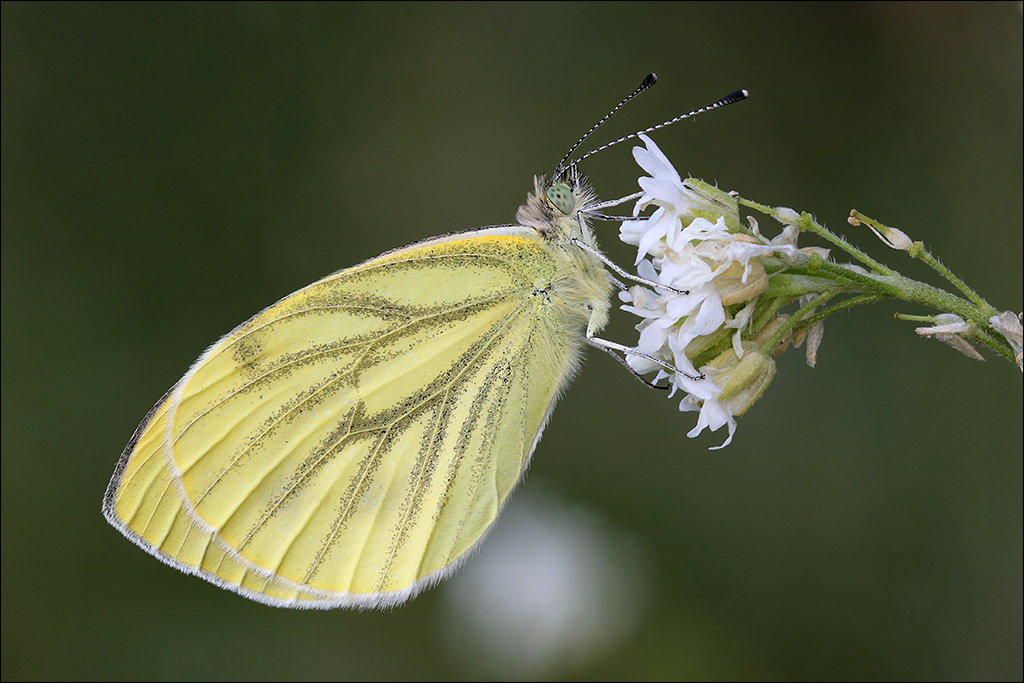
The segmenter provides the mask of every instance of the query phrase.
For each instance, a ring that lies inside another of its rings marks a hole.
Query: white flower
[[[989,321],[993,328],[1002,335],[1010,345],[1015,355],[1016,365],[1024,372],[1022,364],[1024,357],[1024,329],[1022,325],[1020,316],[1010,311],[1005,311],[1001,314],[992,316]]]
[[[643,193],[634,208],[634,216],[651,206],[657,207],[654,213],[645,220],[625,221],[620,229],[620,239],[627,244],[638,246],[638,253],[635,264],[639,264],[646,255],[661,257],[663,245],[677,242],[683,229],[691,224],[692,220],[703,213],[722,213],[728,207],[694,188],[682,180],[672,164],[651,139],[645,135],[639,135],[646,147],[633,147],[633,154],[636,161],[649,175],[638,180]]]
[[[755,342],[743,342],[743,353],[730,348],[701,369],[718,386],[723,387],[714,396],[704,399],[697,425],[687,436],[696,436],[705,426],[714,431],[726,424],[729,430],[728,439],[717,448],[723,448],[730,443],[736,428],[735,415],[742,415],[763,393],[774,377],[776,369],[775,363]],[[687,398],[694,403],[692,392]]]
[[[967,338],[971,335],[972,330],[971,325],[955,314],[945,313],[936,316],[934,326],[916,328],[915,332],[923,336],[932,336],[959,351],[966,356],[984,362],[984,357],[970,344]]]
[[[667,288],[655,290],[637,285],[621,295],[624,310],[640,316],[638,351],[670,364],[682,372],[671,373],[650,359],[637,355],[626,360],[638,373],[658,372],[655,382],[670,376],[673,388],[686,392],[679,409],[701,411],[696,427],[688,435],[695,436],[705,428],[729,427],[728,444],[737,425],[733,416],[745,410],[751,402],[721,401],[724,372],[712,368],[704,379],[689,379],[698,374],[690,358],[726,338],[722,333],[732,334],[732,358],[738,363],[758,345],[744,342],[743,334],[753,315],[758,296],[767,288],[768,280],[761,258],[776,253],[797,254],[795,228],[772,241],[730,230],[727,215],[738,226],[735,204],[725,193],[695,181],[683,181],[666,157],[646,135],[639,136],[647,148],[634,147],[634,158],[649,175],[638,180],[643,192],[636,205],[634,215],[651,206],[658,207],[648,219],[623,222],[620,239],[639,248],[636,262],[640,276]]]

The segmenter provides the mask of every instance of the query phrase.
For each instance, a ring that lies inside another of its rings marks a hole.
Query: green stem
[[[806,231],[817,235],[828,242],[848,253],[871,269],[884,275],[893,275],[897,273],[871,257],[815,221],[811,215],[805,212],[798,217],[797,224],[801,231]],[[779,209],[737,196],[736,199],[739,204],[777,218]]]
[[[789,301],[782,297],[768,297],[765,301],[759,302],[754,318],[751,322],[751,337],[757,336],[770,320],[772,320],[779,309]]]
[[[815,221],[811,215],[805,212],[800,217],[799,225],[801,230],[811,232],[846,252],[876,272],[886,276],[897,275],[895,271],[872,258],[865,253]]]
[[[1012,348],[1000,339],[989,334],[988,331],[975,324],[971,334],[971,338],[987,346],[996,352],[1002,355],[1015,364],[1016,364],[1016,358]]]
[[[766,355],[770,355],[782,338],[784,336],[799,323],[802,322],[803,316],[835,295],[835,291],[827,291],[820,294],[807,304],[794,313],[789,318],[773,335],[761,348]]]
[[[864,288],[856,284],[822,277],[811,276],[798,272],[787,272],[775,275],[769,281],[769,286],[765,293],[766,296],[785,299],[790,301],[798,297],[828,291],[839,293],[859,294],[864,293]]]
[[[996,313],[995,309],[957,276],[950,271],[927,251],[923,247],[920,242],[915,242],[915,247],[921,245],[919,250],[915,254],[913,248],[910,255],[917,257],[938,272],[978,306],[990,310],[992,315]]]
[[[808,327],[816,322],[822,320],[839,311],[861,305],[875,302],[881,300],[883,297],[873,294],[867,294],[859,296],[853,297],[844,300],[825,309],[802,321],[798,326],[800,328]]]
[[[985,325],[994,313],[989,305],[983,308],[946,291],[895,273],[891,275],[861,272],[826,262],[816,263],[815,277],[806,277],[805,284],[832,280],[828,288],[833,289],[845,280],[847,285],[836,290],[861,294],[872,294],[920,304],[945,312],[953,313],[964,319]],[[812,260],[810,256],[802,255],[790,261],[790,267],[798,270],[807,267]],[[826,287],[811,287],[801,292],[796,291],[791,293],[806,294],[822,290]],[[776,275],[773,280],[784,276]]]
[[[948,291],[906,277],[872,258],[819,223],[808,213],[798,214],[791,209],[772,207],[736,195],[737,204],[768,215],[787,225],[794,224],[802,231],[814,234],[858,260],[873,272],[863,272],[857,268],[843,267],[803,252],[793,256],[780,249],[770,261],[770,284],[764,295],[775,299],[773,311],[778,309],[782,302],[811,294],[819,295],[813,301],[788,319],[763,348],[768,352],[791,328],[809,326],[840,310],[886,298],[920,304],[944,313],[951,313],[972,324],[970,337],[1016,363],[1013,350],[1000,336],[992,333],[989,320],[997,312],[992,306],[928,252],[920,242],[914,242],[907,250],[910,256],[920,259],[950,282],[965,296],[966,300]],[[856,295],[802,320],[804,314],[839,293]],[[883,235],[892,234],[894,230],[854,211],[853,219],[867,223]],[[906,243],[901,233],[897,242],[902,250]],[[758,314],[758,320],[767,321],[771,316]],[[774,269],[777,265],[783,272]]]
[[[938,322],[937,318],[934,316],[928,316],[898,313],[897,313],[893,316],[896,320],[912,322],[918,322],[934,324]]]
[[[920,241],[914,241],[906,251],[910,257],[920,260],[937,272],[959,290],[970,300],[980,307],[991,311],[992,316],[996,311],[982,297],[932,255]],[[887,237],[894,229],[854,209],[850,215],[857,221],[865,223],[879,234]],[[896,231],[903,235],[902,231]]]

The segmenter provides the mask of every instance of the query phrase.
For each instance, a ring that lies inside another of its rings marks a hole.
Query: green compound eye
[[[548,198],[554,206],[560,210],[564,215],[570,215],[575,207],[575,198],[572,191],[567,185],[559,183],[551,186],[546,193]]]

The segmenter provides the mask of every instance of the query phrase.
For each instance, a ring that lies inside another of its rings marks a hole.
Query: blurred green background
[[[652,70],[661,82],[596,135],[595,144],[684,112],[743,86],[751,100],[654,135],[679,169],[764,202],[806,210],[910,276],[932,276],[844,221],[852,206],[907,231],[1002,309],[1021,310],[1022,24],[1019,4],[622,4],[2,4],[2,678],[15,679],[869,679],[1020,679],[1022,675],[1022,396],[1020,373],[1001,358],[978,364],[892,320],[894,311],[925,312],[885,303],[829,319],[817,369],[808,369],[800,352],[781,356],[775,384],[742,422],[733,446],[713,453],[722,433],[688,440],[693,419],[595,353],[556,411],[527,478],[491,540],[457,577],[391,613],[294,612],[261,606],[163,566],[124,540],[100,516],[101,496],[121,450],[146,412],[209,343],[266,305],[325,274],[426,236],[512,220],[536,173],[548,173],[572,142]],[[624,145],[588,160],[586,169],[605,198],[632,192],[639,172]],[[606,224],[602,242],[613,259],[629,265],[634,254]],[[621,312],[605,336],[627,342],[633,323]]]

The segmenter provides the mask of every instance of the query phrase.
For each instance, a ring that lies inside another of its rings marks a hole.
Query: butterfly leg
[[[618,206],[632,200],[638,199],[644,195],[641,191],[618,199],[599,203],[584,207],[579,213],[589,218],[600,220],[616,222],[649,220],[650,216],[646,215],[630,216],[615,216],[606,214],[602,211],[607,208]]]
[[[647,379],[630,366],[626,360],[612,349],[602,346],[599,342],[604,341],[597,339],[595,344],[595,338],[588,338],[588,343],[593,346],[606,352],[626,369],[636,379],[650,388],[660,390],[669,390],[671,386],[665,385],[659,385]]]
[[[626,357],[630,355],[642,357],[653,362],[671,372],[680,374],[692,380],[703,380],[705,375],[693,375],[678,368],[656,357],[633,348],[594,336],[592,325],[588,325],[586,340],[588,344],[607,353],[626,368],[635,378],[651,388],[662,390],[666,390],[670,387],[658,385],[646,379],[628,364]]]
[[[598,250],[578,238],[573,238],[572,241],[574,245],[588,252],[598,259],[606,266],[625,279],[647,286],[664,293],[671,293],[681,295],[689,295],[689,290],[682,290],[666,285],[632,274],[621,268]]]
[[[585,207],[585,212],[596,211],[598,212],[604,209],[616,206],[638,199],[643,196],[643,192],[637,192],[621,198],[602,202]]]

